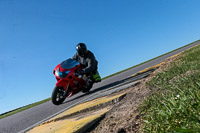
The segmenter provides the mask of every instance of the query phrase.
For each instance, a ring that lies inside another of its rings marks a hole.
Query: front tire
[[[63,102],[66,98],[66,96],[64,94],[64,89],[61,87],[59,87],[55,86],[54,90],[53,90],[51,98],[52,98],[52,103],[55,105],[59,105],[63,103]]]

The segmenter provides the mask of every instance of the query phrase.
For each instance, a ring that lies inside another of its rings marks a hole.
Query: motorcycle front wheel
[[[56,85],[52,93],[51,100],[52,98],[52,103],[55,105],[59,105],[63,103],[63,102],[66,98],[65,94],[64,96],[65,92],[64,89],[62,87],[58,87]]]

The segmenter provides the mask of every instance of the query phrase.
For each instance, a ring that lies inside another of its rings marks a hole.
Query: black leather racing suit
[[[93,53],[92,52],[88,50],[86,55],[82,56],[84,57],[81,56],[77,53],[71,58],[76,60],[84,67],[83,70],[85,72],[86,76],[86,78],[82,78],[86,81],[86,91],[89,91],[92,87],[94,83],[94,82],[91,75],[97,73],[97,70],[98,62],[95,57]]]
[[[84,68],[85,69],[83,69],[86,74],[89,75],[90,73],[94,73],[94,75],[97,71],[97,67],[98,63],[96,59],[95,58],[94,54],[90,51],[88,50],[87,54],[83,57],[81,56],[77,53],[71,58],[74,59],[78,61]]]

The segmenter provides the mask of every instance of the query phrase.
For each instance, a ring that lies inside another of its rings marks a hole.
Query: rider
[[[76,49],[77,53],[71,58],[77,60],[83,67],[84,68],[76,73],[78,73],[84,76],[83,77],[83,78],[86,82],[86,88],[83,89],[83,92],[88,92],[92,87],[95,82],[100,82],[101,80],[101,78],[97,70],[98,62],[95,57],[93,53],[91,51],[87,50],[87,45],[86,47],[85,43],[79,43],[76,45]]]

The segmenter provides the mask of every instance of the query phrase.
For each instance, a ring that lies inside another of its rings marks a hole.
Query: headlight
[[[65,73],[66,75],[71,71],[66,71]]]
[[[59,68],[55,71],[55,74],[58,78],[59,76]]]
[[[58,68],[55,73],[56,76],[61,78],[65,78],[68,74],[70,71],[62,72],[61,73],[59,68]]]

